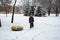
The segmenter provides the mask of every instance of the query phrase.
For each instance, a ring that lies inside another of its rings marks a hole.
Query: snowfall
[[[44,17],[37,17],[33,16],[34,18],[34,28],[31,28],[30,30],[29,20],[29,16],[23,16],[23,14],[15,14],[14,17],[14,23],[11,23],[11,18],[12,14],[7,14],[7,16],[6,18],[6,14],[0,14],[0,16],[2,27],[0,27],[0,40],[60,40],[60,14],[57,18],[55,15],[56,14],[51,14],[50,16]],[[13,25],[23,26],[25,28],[21,31],[12,31],[11,28]]]

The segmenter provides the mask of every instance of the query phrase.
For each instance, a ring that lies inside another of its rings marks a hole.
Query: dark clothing
[[[30,28],[34,27],[34,24],[32,23],[30,23]]]
[[[29,23],[33,23],[34,22],[34,18],[32,17],[29,18]]]
[[[34,18],[32,17],[29,18],[30,28],[32,28],[34,26],[33,21],[34,23]]]

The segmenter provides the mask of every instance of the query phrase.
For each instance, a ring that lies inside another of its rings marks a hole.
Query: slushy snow
[[[55,14],[51,14],[50,16],[44,17],[34,17],[34,22],[35,20],[34,24],[34,28],[31,28],[30,30],[29,21],[29,16],[23,16],[23,14],[15,14],[14,17],[14,23],[11,23],[11,15],[13,14],[8,14],[8,15],[6,18],[6,14],[0,14],[1,24],[2,22],[2,27],[0,27],[0,40],[60,40],[60,16],[56,17]],[[12,31],[11,28],[13,25],[23,26],[25,28],[21,31]]]

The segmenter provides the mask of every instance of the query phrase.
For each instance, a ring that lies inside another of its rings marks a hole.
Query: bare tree
[[[55,5],[56,10],[55,11],[57,17],[59,14],[59,10],[60,4],[60,0],[56,0]]]
[[[12,3],[12,0],[0,0],[1,4],[6,8],[5,13],[6,11],[6,18],[7,16],[7,5]]]
[[[51,7],[52,3],[51,5],[52,1],[50,0],[48,2],[48,16],[50,16]]]
[[[12,16],[11,23],[13,23],[14,17],[15,7],[17,0],[15,0],[15,2],[13,6],[13,11]]]
[[[51,5],[52,0],[37,0],[37,3],[40,3],[41,7],[42,8],[46,11],[48,12],[48,17],[50,15]],[[32,0],[35,2],[36,2],[36,0]]]

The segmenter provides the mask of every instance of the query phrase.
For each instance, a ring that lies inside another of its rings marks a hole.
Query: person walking
[[[34,27],[34,19],[32,14],[31,13],[29,18],[30,28]]]

